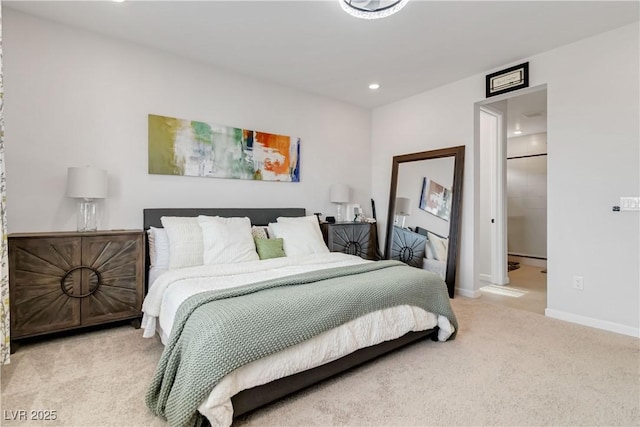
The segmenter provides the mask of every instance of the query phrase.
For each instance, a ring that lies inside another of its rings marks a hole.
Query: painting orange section
[[[264,166],[265,170],[272,171],[278,174],[288,174],[290,161],[289,154],[290,140],[290,136],[277,135],[268,133],[256,132],[255,137],[257,142],[259,142],[266,148],[270,148],[281,154],[286,159],[282,163],[278,161],[272,162],[265,162]]]

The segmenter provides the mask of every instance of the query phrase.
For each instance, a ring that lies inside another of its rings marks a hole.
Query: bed
[[[445,340],[455,336],[455,315],[438,315],[417,307],[406,305],[389,307],[353,317],[339,326],[326,329],[309,339],[296,338],[295,344],[264,357],[260,357],[224,376],[198,405],[198,410],[212,425],[229,425],[232,419],[315,383],[417,340],[429,337],[435,340]],[[290,289],[280,282],[294,281],[305,282],[299,288],[300,294],[319,289],[315,284],[343,280],[333,276],[349,273],[349,292],[356,292],[358,281],[371,281],[365,277],[382,277],[393,274],[399,266],[366,261],[350,255],[332,253],[254,261],[233,265],[192,267],[155,274],[155,278],[148,283],[149,294],[145,300],[145,306],[160,308],[146,310],[143,322],[146,337],[158,333],[166,346],[165,353],[174,353],[162,357],[146,402],[157,414],[167,417],[170,425],[194,425],[202,421],[198,414],[187,420],[169,416],[164,411],[168,401],[157,397],[171,393],[188,393],[174,401],[189,400],[194,394],[199,400],[203,393],[180,389],[180,383],[191,383],[183,378],[182,373],[189,372],[180,362],[174,362],[177,354],[182,355],[192,350],[180,347],[182,338],[176,331],[209,330],[214,327],[194,327],[211,318],[210,314],[200,316],[184,314],[186,306],[204,304],[221,304],[219,294],[227,292],[247,292],[242,289],[250,288],[251,297],[264,291],[252,293],[255,286],[262,287],[273,293],[287,289],[286,300],[281,298],[276,302],[295,305],[287,309],[293,312],[298,303]],[[265,226],[284,218],[304,218],[305,209],[144,209],[144,229],[162,227],[162,217],[192,218],[200,216],[229,218],[236,217],[248,217],[253,226]],[[444,301],[450,310],[445,282],[437,278],[437,286],[438,299]],[[377,337],[353,338],[356,323],[367,330],[376,332]],[[327,347],[326,342],[343,342],[342,348],[329,348],[329,355],[317,350]],[[277,362],[287,366],[282,372],[270,372]],[[300,328],[306,333],[307,326],[298,326],[298,320],[286,328]],[[225,334],[218,332],[206,332],[215,337]],[[235,297],[223,302],[245,301]],[[319,359],[313,361],[307,360],[305,354]],[[408,322],[405,330],[400,329],[403,322]],[[207,292],[212,285],[218,291]],[[171,379],[164,378],[173,369]],[[260,379],[251,378],[255,374],[262,375]],[[218,305],[215,313],[223,311]],[[207,343],[214,338],[201,339]],[[151,266],[147,255],[146,266]],[[192,292],[198,295],[185,295]]]

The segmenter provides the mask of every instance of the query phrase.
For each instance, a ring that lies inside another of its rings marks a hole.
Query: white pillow
[[[448,252],[448,239],[439,237],[434,234],[430,232],[427,232],[428,237],[435,259],[441,261],[446,261]]]
[[[168,234],[166,230],[162,228],[151,227],[148,231],[149,252],[150,258],[150,267],[157,267],[161,269],[169,269],[170,250]]]
[[[435,258],[431,244],[428,240],[425,245],[425,258],[428,259],[435,259]]]
[[[253,238],[258,239],[267,239],[269,238],[266,226],[252,226],[251,229],[251,233]]]
[[[281,222],[269,224],[269,234],[282,239],[285,252],[287,256],[296,256],[312,254],[328,253],[329,251],[321,236],[318,235],[313,225],[308,222],[302,221],[296,222]]]
[[[203,249],[202,232],[196,217],[161,217],[162,224],[167,233],[169,240],[169,268],[174,269],[202,265],[203,263]]]
[[[311,225],[314,229],[314,231],[322,242],[324,239],[319,224],[318,217],[315,215],[309,215],[311,216],[297,217],[278,217],[277,220],[278,223],[307,223]]]
[[[199,216],[198,222],[202,230],[203,252],[203,258],[204,264],[222,264],[235,263],[259,260],[252,234],[251,227],[251,223],[248,217],[238,218],[240,217],[231,218]]]
[[[156,256],[155,249],[155,243],[154,241],[155,239],[153,230],[149,229],[147,232],[148,237],[147,237],[149,252],[150,263],[152,266]]]

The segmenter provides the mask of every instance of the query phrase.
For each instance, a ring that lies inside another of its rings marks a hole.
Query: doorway
[[[543,314],[546,308],[547,209],[546,198],[547,183],[546,172],[547,146],[546,105],[547,95],[545,87],[515,96],[505,97],[496,101],[483,103],[478,110],[478,155],[476,161],[479,168],[478,184],[479,196],[478,211],[479,225],[477,255],[479,295],[489,302]]]

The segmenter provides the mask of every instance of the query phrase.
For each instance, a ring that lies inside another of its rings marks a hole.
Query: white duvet
[[[453,327],[445,317],[426,312],[420,308],[408,306],[398,306],[368,314],[297,345],[246,365],[234,371],[223,379],[200,406],[199,411],[208,418],[212,426],[230,426],[233,416],[231,397],[241,391],[330,362],[356,350],[400,337],[410,331],[418,331],[440,326],[438,339],[444,342],[453,332]],[[152,337],[157,330],[163,343],[167,343],[178,306],[190,296],[202,292],[239,286],[264,280],[324,269],[370,262],[354,256],[337,253],[329,253],[299,257],[289,257],[235,264],[202,266],[169,271],[162,274],[153,282],[143,304],[143,319],[144,337]]]

